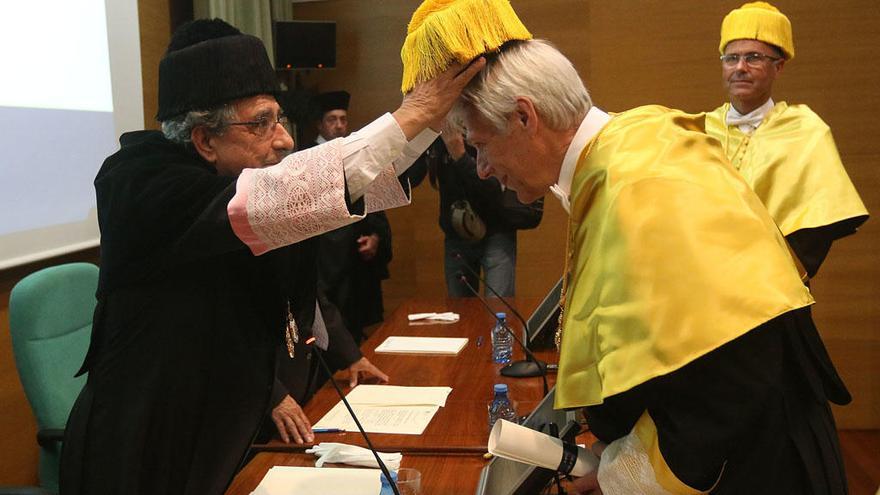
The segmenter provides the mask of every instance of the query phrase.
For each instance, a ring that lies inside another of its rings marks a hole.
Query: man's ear
[[[522,127],[529,135],[533,135],[537,132],[538,124],[537,119],[538,115],[533,103],[530,99],[523,97],[518,97],[515,106],[513,113],[513,124]]]
[[[191,142],[196,150],[203,159],[210,163],[215,163],[217,159],[215,147],[212,142],[213,135],[203,126],[196,126],[191,132]]]

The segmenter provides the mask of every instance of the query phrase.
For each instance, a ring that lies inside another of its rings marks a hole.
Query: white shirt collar
[[[316,143],[319,145],[327,142],[327,141],[323,136],[319,134],[316,139]]]
[[[551,186],[550,190],[560,201],[564,209],[570,214],[570,203],[571,187],[577,163],[582,151],[594,136],[611,120],[611,116],[593,105],[580,125],[569,146],[564,158],[557,183]]]
[[[726,116],[726,122],[728,126],[736,126],[744,133],[750,133],[757,129],[767,114],[774,108],[775,104],[770,97],[766,102],[754,110],[744,115],[739,113],[731,103]]]

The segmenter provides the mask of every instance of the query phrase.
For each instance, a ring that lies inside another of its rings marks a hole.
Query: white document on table
[[[365,431],[372,433],[410,434],[417,435],[423,432],[441,406],[445,406],[446,399],[451,391],[451,387],[406,387],[383,385],[359,385],[348,394],[347,398]],[[357,432],[357,426],[341,400],[326,414],[312,428],[338,428]]]
[[[456,355],[461,351],[469,339],[465,338],[427,337],[390,336],[375,349],[375,353],[410,354],[423,354]]]
[[[446,400],[452,389],[451,387],[423,387],[380,385],[358,385],[346,397],[350,404],[367,405],[398,406],[423,406],[428,405],[445,406]]]
[[[307,467],[273,466],[269,471],[251,495],[297,495],[311,493],[319,493],[323,495],[378,495],[381,489],[380,475],[381,471],[376,469],[317,468]]]

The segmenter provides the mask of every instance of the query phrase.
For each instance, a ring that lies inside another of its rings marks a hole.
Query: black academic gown
[[[165,140],[159,132],[142,131],[121,136],[122,149],[105,161],[95,181],[101,235],[101,269],[91,346],[82,370],[89,372],[87,383],[72,411],[67,428],[61,468],[62,494],[222,494],[234,475],[268,407],[274,374],[275,352],[282,343],[288,301],[301,330],[310,328],[314,315],[316,278],[314,241],[305,241],[256,258],[232,232],[225,209],[235,190],[234,178],[217,176],[213,168],[185,148]]]
[[[363,339],[363,328],[382,321],[384,309],[381,282],[389,277],[388,265],[392,257],[391,232],[390,225],[384,212],[376,212],[368,215],[361,221],[321,235],[319,242],[319,285],[328,298],[339,308],[346,326],[358,342]],[[379,237],[379,245],[376,255],[370,260],[363,260],[358,251],[358,238],[374,234]]]
[[[318,261],[319,271],[319,286],[330,302],[337,307],[342,316],[344,324],[358,343],[363,339],[363,328],[383,321],[384,310],[381,281],[389,278],[388,266],[392,258],[392,237],[390,224],[384,211],[369,213],[364,219],[326,233],[320,236]],[[357,239],[360,237],[376,234],[379,238],[379,246],[375,257],[367,262],[359,255]],[[304,148],[316,146],[316,142]]]
[[[692,487],[718,494],[755,494],[844,495],[848,489],[834,419],[828,403],[847,404],[852,398],[835,370],[806,307],[785,313],[675,371],[608,398],[600,405],[586,407],[585,414],[592,433],[606,444],[627,435],[645,410],[649,412],[658,430],[659,447],[665,461],[680,480]]]

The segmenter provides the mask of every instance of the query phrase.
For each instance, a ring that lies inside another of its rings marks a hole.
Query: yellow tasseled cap
[[[484,53],[496,50],[507,41],[532,39],[532,36],[517,16],[508,0],[425,0],[414,13],[407,29],[407,35],[401,50],[401,57],[403,64],[402,90],[405,94],[412,89],[416,83],[431,79],[444,70],[454,61],[465,63]]]
[[[721,38],[719,49],[722,55],[727,44],[732,41],[742,39],[753,39],[779,47],[784,53],[786,59],[793,59],[795,54],[793,42],[791,23],[787,17],[771,4],[759,1],[747,3],[732,11],[724,18],[721,29]]]

